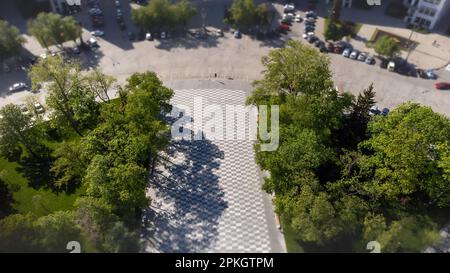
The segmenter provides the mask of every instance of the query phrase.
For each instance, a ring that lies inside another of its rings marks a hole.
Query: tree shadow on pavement
[[[148,248],[158,252],[203,252],[212,249],[217,238],[218,232],[218,221],[228,205],[224,198],[224,193],[219,184],[218,176],[213,172],[220,167],[220,160],[224,157],[223,152],[214,144],[208,140],[181,140],[172,142],[167,149],[168,162],[159,168],[150,179],[150,186],[155,192],[151,207],[144,214],[145,231],[144,236],[151,244]]]

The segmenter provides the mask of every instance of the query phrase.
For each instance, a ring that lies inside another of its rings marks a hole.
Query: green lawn
[[[33,213],[38,216],[43,216],[59,210],[71,210],[75,200],[78,196],[82,194],[84,190],[81,188],[77,189],[75,193],[70,195],[63,193],[55,193],[50,190],[42,189],[37,190],[28,186],[28,182],[21,174],[16,171],[17,163],[9,162],[3,158],[0,158],[0,176],[8,186],[13,193],[14,202],[13,207],[18,213],[25,214],[29,212]]]

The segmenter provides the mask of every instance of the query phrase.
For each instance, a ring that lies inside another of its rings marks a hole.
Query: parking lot
[[[304,27],[304,23],[293,23],[286,35],[271,39],[260,40],[245,34],[239,39],[234,38],[230,31],[224,31],[224,37],[216,37],[215,30],[224,27],[221,22],[223,17],[223,5],[232,2],[228,0],[202,2],[201,6],[206,14],[205,23],[209,35],[204,39],[198,39],[186,32],[175,33],[171,39],[148,41],[130,41],[127,33],[131,31],[136,32],[136,28],[132,25],[130,15],[131,5],[122,0],[122,9],[127,28],[121,32],[115,18],[116,10],[113,1],[100,1],[105,17],[104,36],[96,38],[100,47],[97,52],[81,53],[87,67],[98,67],[108,74],[116,76],[121,84],[131,73],[149,70],[155,71],[165,81],[180,79],[189,79],[222,78],[252,81],[260,78],[263,67],[260,62],[261,58],[273,49],[282,46],[285,41],[291,39],[307,43],[302,37]],[[437,91],[432,85],[437,81],[408,77],[382,69],[377,64],[372,65],[342,57],[341,55],[329,53],[335,83],[339,90],[344,90],[357,94],[371,83],[374,85],[380,107],[392,107],[406,101],[416,101],[430,106],[435,110],[450,116],[450,91]],[[26,81],[26,75],[23,71],[0,73],[0,106],[10,102],[19,102],[31,94],[27,92],[19,92],[6,97],[6,90],[13,82]],[[88,9],[84,8],[77,16],[82,22],[86,30],[83,37],[86,41],[91,37],[90,32],[94,30],[89,21]],[[436,71],[439,81],[450,81],[450,71],[443,69]],[[188,28],[193,31],[201,27],[203,20],[199,13]],[[322,41],[323,18],[319,16],[316,23],[316,34]],[[36,46],[35,45],[28,50],[36,55],[42,54],[45,50]],[[277,18],[281,18],[283,6],[279,4],[273,4],[279,12]],[[303,17],[305,8],[301,6],[296,13]],[[42,102],[45,95],[44,91],[37,95]]]

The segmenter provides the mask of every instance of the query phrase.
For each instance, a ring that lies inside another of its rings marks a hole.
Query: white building
[[[404,5],[408,7],[408,14],[405,18],[405,21],[414,25],[430,29],[433,29],[436,25],[436,24],[442,20],[448,20],[450,25],[450,0],[403,0]]]

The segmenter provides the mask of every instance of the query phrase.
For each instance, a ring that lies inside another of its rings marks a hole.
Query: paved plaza
[[[286,252],[281,233],[276,228],[275,217],[269,196],[261,190],[262,180],[254,158],[253,140],[205,140],[175,140],[170,144],[167,154],[167,162],[162,164],[151,179],[149,193],[152,200],[152,204],[145,217],[151,223],[144,238],[149,240],[145,251],[152,252]],[[209,88],[203,89],[175,90],[173,104],[192,107],[194,97],[202,97],[204,103],[222,105],[243,105],[248,92],[237,90]]]

